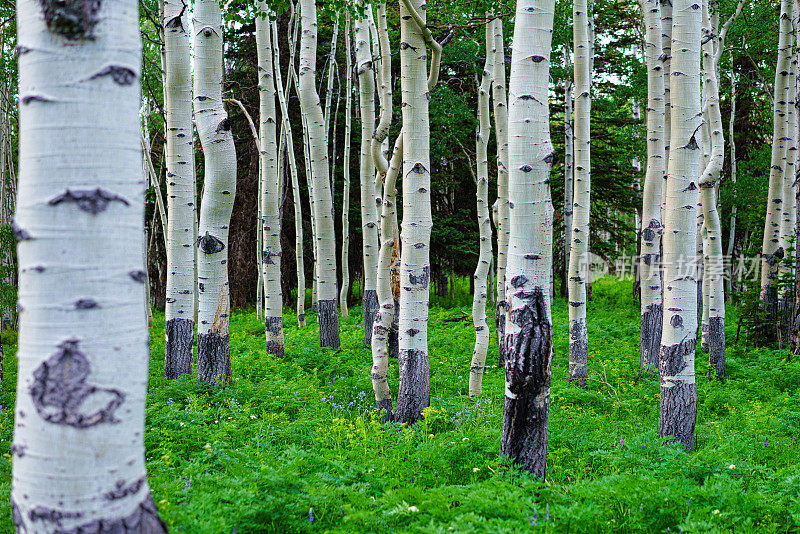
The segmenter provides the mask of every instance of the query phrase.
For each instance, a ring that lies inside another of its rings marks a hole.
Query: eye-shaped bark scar
[[[223,242],[217,238],[207,233],[205,236],[201,236],[198,240],[198,245],[202,252],[206,254],[212,254],[220,252],[224,250],[225,246]]]
[[[102,388],[85,383],[90,371],[90,362],[78,348],[79,340],[65,340],[59,347],[59,351],[41,364],[33,373],[33,382],[29,390],[36,411],[45,420],[54,424],[71,426],[77,428],[87,428],[105,423],[114,424],[120,422],[113,414],[123,403],[125,395],[116,389]]]
[[[50,200],[48,204],[52,206],[71,202],[77,204],[77,207],[81,210],[94,215],[98,214],[106,210],[112,201],[117,201],[127,206],[131,205],[125,198],[99,188],[94,190],[71,190],[67,189],[66,192]]]
[[[49,31],[70,40],[94,40],[93,30],[100,20],[98,15],[101,5],[101,0],[39,0],[46,25]]]

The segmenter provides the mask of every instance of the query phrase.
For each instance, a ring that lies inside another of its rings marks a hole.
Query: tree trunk
[[[555,155],[550,141],[548,89],[554,10],[554,0],[519,0],[517,4],[511,65],[509,121],[509,197],[510,219],[509,253],[506,274],[507,321],[504,342],[506,348],[505,397],[501,453],[538,477],[545,477],[548,435],[547,426],[550,398],[552,347],[552,324],[549,289],[552,260],[552,207],[549,184],[550,171]]]
[[[731,66],[730,73],[731,85],[729,131],[730,161],[730,182],[735,187],[737,176],[737,168],[735,134],[736,104],[736,74],[734,68],[733,54],[731,54]],[[734,203],[731,209],[729,239],[727,250],[727,255],[730,260],[732,266],[732,259],[735,248],[737,214],[738,206]],[[730,299],[733,292],[732,273],[728,273],[726,280],[727,297]]]
[[[198,284],[199,298],[198,355],[197,372],[199,381],[220,384],[231,378],[229,339],[229,319],[230,311],[228,269],[228,233],[236,187],[236,157],[230,121],[222,103],[223,55],[223,32],[221,8],[216,0],[196,0],[194,15],[195,41],[194,73],[195,116],[197,129],[205,159],[203,198],[201,203],[198,244]]]
[[[302,113],[305,117],[313,185],[315,238],[317,245],[317,265],[316,269],[317,291],[317,301],[320,343],[322,347],[338,348],[340,344],[338,318],[336,311],[338,295],[336,273],[335,239],[329,168],[324,120],[319,98],[315,85],[317,38],[317,19],[315,0],[301,0],[301,18],[302,30],[300,51],[299,92]]]
[[[673,13],[673,0],[660,0],[662,23],[662,38],[663,68],[665,84],[665,95],[664,99],[665,107],[664,137],[665,147],[665,167],[664,182],[662,185],[662,197],[661,201],[662,205],[662,228],[665,215],[667,191],[666,183],[669,170],[670,158],[671,128],[671,114],[672,110],[671,99],[671,73],[672,51]],[[661,268],[663,283],[663,265]],[[663,242],[662,244],[662,258],[663,256]]]
[[[787,148],[786,140],[787,136],[786,106],[792,43],[792,0],[781,0],[780,29],[778,55],[775,78],[773,139],[767,208],[762,246],[761,273],[761,299],[768,313],[775,317],[777,312],[777,301],[778,263],[786,252],[780,246],[781,215],[783,211],[783,182]]]
[[[363,238],[362,255],[364,274],[363,299],[363,310],[365,338],[364,343],[370,346],[375,316],[378,308],[378,299],[376,293],[376,286],[378,263],[378,216],[375,201],[376,195],[374,189],[375,166],[371,150],[372,138],[375,128],[375,73],[372,58],[372,53],[369,15],[355,20],[355,49],[359,88],[359,103],[361,119],[360,186],[361,198],[362,240]]]
[[[575,76],[575,138],[574,142],[575,162],[573,212],[568,283],[569,293],[569,329],[570,337],[569,360],[569,382],[585,388],[587,374],[588,340],[586,317],[587,292],[586,287],[586,267],[589,262],[589,241],[590,187],[591,173],[590,140],[591,88],[590,51],[592,45],[589,39],[590,25],[587,0],[574,0],[573,5],[573,35],[575,50],[574,72]]]
[[[345,318],[349,313],[347,300],[350,288],[349,257],[350,232],[349,227],[350,195],[350,166],[352,119],[352,104],[353,76],[351,36],[351,29],[350,15],[349,11],[346,15],[345,31],[346,51],[346,108],[343,175],[342,234],[341,265],[342,273],[342,286],[340,290],[339,303],[341,313]]]
[[[694,363],[697,325],[697,285],[693,259],[696,243],[697,184],[699,177],[699,144],[697,140],[702,123],[700,81],[701,10],[692,8],[692,0],[675,0],[672,51],[671,92],[672,96],[670,157],[667,183],[668,191],[663,233],[664,293],[663,309],[670,312],[664,314],[659,362],[661,387],[659,435],[681,443],[687,451],[693,449],[697,404]]]
[[[292,129],[289,119],[287,96],[291,82],[291,75],[287,81],[287,86],[283,88],[279,51],[278,28],[277,21],[271,22],[274,59],[273,64],[279,104],[280,106],[282,123],[281,134],[285,138],[291,177],[293,196],[295,227],[295,246],[297,281],[297,300],[296,307],[298,327],[305,327],[305,305],[306,287],[303,246],[304,242],[303,238],[302,209],[297,166],[294,149]],[[294,47],[293,45],[290,63],[290,71],[293,70]]]
[[[496,289],[497,294],[495,319],[499,345],[499,363],[502,368],[505,361],[505,347],[503,341],[505,329],[506,307],[507,302],[505,296],[506,278],[505,274],[507,262],[510,227],[508,180],[509,141],[508,136],[508,107],[506,81],[505,50],[502,18],[496,18],[490,23],[494,36],[494,59],[492,81],[492,94],[494,111],[497,151],[497,165],[498,169],[497,184],[498,199],[497,238],[498,243]]]
[[[661,200],[665,171],[665,108],[664,97],[665,91],[664,64],[662,44],[662,20],[659,0],[647,0],[644,7],[646,34],[646,57],[648,73],[648,103],[647,118],[648,158],[644,185],[640,261],[641,293],[640,366],[643,372],[653,372],[657,370],[663,318],[661,269],[661,248],[662,226]]]
[[[278,43],[272,41],[268,7],[264,0],[259,0],[259,9],[265,16],[256,16],[256,36],[258,64],[260,107],[260,121],[259,119],[261,202],[262,210],[259,230],[262,238],[262,247],[260,260],[264,285],[264,311],[266,350],[267,354],[283,357],[284,351],[281,275],[282,252],[280,238],[281,231],[280,198],[281,183],[278,168],[278,148],[275,98],[276,92],[274,57],[273,47]]]
[[[786,138],[787,150],[782,183],[782,196],[783,196],[779,247],[785,252],[785,258],[789,253],[789,249],[797,247],[795,230],[797,213],[795,185],[796,179],[796,168],[798,151],[797,146],[797,110],[795,106],[796,102],[797,74],[797,55],[791,54],[786,103],[786,117],[787,127]],[[784,327],[788,327],[788,320],[793,304],[793,290],[791,284],[784,283],[779,294],[779,307],[781,311],[781,320]],[[782,280],[787,281],[792,278],[793,268],[787,256],[787,261],[782,261],[779,270],[779,276]],[[781,327],[781,337],[788,328]]]
[[[573,91],[574,87],[571,79],[567,78],[565,82],[565,89],[564,93],[565,99],[564,124],[565,132],[564,177],[563,227],[564,238],[561,295],[562,299],[567,297],[568,276],[573,218],[573,195],[574,159],[573,102]],[[571,53],[569,45],[565,43],[563,47],[564,66],[566,71],[571,70]]]
[[[11,513],[18,532],[80,532],[165,533],[146,480],[143,436],[149,355],[144,292],[146,277],[142,257],[144,230],[144,189],[139,115],[141,50],[137,4],[130,0],[101,3],[80,0],[64,4],[21,0],[16,3],[19,35],[20,159],[19,200],[15,229],[18,245],[21,321],[13,455]]]
[[[481,393],[482,383],[490,336],[489,326],[486,315],[486,303],[488,295],[488,278],[492,255],[492,232],[488,193],[489,172],[488,163],[488,147],[490,132],[490,94],[492,79],[494,57],[492,44],[494,39],[489,23],[485,28],[485,63],[480,85],[478,89],[478,120],[479,124],[476,137],[476,161],[477,165],[476,184],[476,196],[480,246],[479,258],[474,277],[474,291],[472,313],[476,339],[470,368],[469,389],[469,396],[473,397]]]

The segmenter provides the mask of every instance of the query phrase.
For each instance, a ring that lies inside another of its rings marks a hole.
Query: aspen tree
[[[550,141],[548,87],[555,0],[518,0],[516,10],[511,67],[508,132],[509,138],[509,187],[510,231],[506,280],[507,315],[504,342],[506,350],[505,397],[501,453],[539,477],[545,477],[548,435],[547,430],[550,396],[552,345],[552,322],[549,291],[552,260],[552,203],[550,198],[549,177],[555,155]]]
[[[260,262],[264,284],[264,310],[266,353],[282,357],[284,353],[284,342],[282,312],[281,262],[282,256],[280,237],[281,230],[280,209],[281,185],[278,170],[278,149],[276,113],[276,90],[273,46],[278,46],[272,39],[269,18],[271,14],[264,0],[260,0],[258,5],[260,13],[256,15],[256,42],[257,46],[260,106],[260,116],[259,120],[261,203],[262,211],[259,231],[262,237],[262,246]]]
[[[203,193],[200,212],[198,247],[198,291],[199,297],[197,374],[200,381],[210,383],[226,382],[231,375],[229,340],[229,320],[230,310],[227,262],[228,258],[228,234],[236,186],[236,157],[230,121],[222,103],[223,55],[223,33],[221,8],[216,0],[196,0],[194,11],[194,106],[196,125],[205,160]]]
[[[376,284],[378,264],[378,215],[375,201],[376,195],[374,188],[375,165],[371,148],[375,126],[375,71],[373,66],[369,16],[365,15],[354,20],[355,52],[359,86],[359,102],[361,121],[360,184],[361,202],[362,234],[363,243],[362,254],[364,278],[363,311],[365,336],[364,343],[371,346],[374,319],[378,308],[378,300],[376,292]]]
[[[505,348],[503,340],[505,329],[506,305],[505,290],[506,280],[505,273],[507,261],[510,226],[509,218],[508,187],[508,102],[506,82],[505,49],[502,18],[495,18],[490,24],[494,37],[494,58],[492,80],[492,96],[495,121],[495,136],[497,147],[497,196],[497,239],[498,243],[496,289],[497,294],[496,303],[496,325],[499,343],[499,361],[501,366],[505,360]]]
[[[573,217],[573,188],[574,170],[573,95],[574,86],[571,79],[567,78],[565,82],[565,88],[564,92],[565,102],[564,118],[565,138],[564,169],[564,201],[563,205],[564,233],[564,261],[562,287],[562,296],[566,296],[571,242],[570,236],[572,231]],[[565,70],[569,71],[572,67],[571,60],[571,51],[569,45],[565,43],[562,49]]]
[[[688,450],[693,449],[697,404],[694,361],[697,327],[697,284],[693,258],[695,250],[699,168],[700,163],[698,138],[701,134],[702,118],[700,96],[700,69],[701,11],[694,0],[675,0],[673,10],[671,80],[671,136],[663,235],[664,289],[662,336],[659,360],[661,391],[659,435],[679,442]]]
[[[62,2],[19,0],[16,4],[19,55],[20,161],[19,196],[14,228],[18,240],[20,327],[11,498],[11,514],[18,533],[70,532],[166,533],[166,525],[160,520],[146,480],[143,434],[149,357],[147,324],[144,310],[146,273],[142,255],[144,232],[144,187],[139,112],[141,49],[137,3],[131,0]]]
[[[786,253],[780,246],[780,237],[781,215],[783,211],[783,182],[787,148],[787,139],[786,102],[788,98],[788,86],[792,44],[792,0],[781,0],[780,17],[780,27],[777,64],[776,68],[773,116],[773,137],[768,197],[762,248],[761,271],[761,299],[769,313],[775,314],[777,310],[777,294],[778,262]]]
[[[662,185],[662,229],[663,227],[663,220],[665,213],[667,192],[666,183],[669,170],[670,158],[671,128],[671,71],[672,49],[673,13],[673,4],[672,0],[659,0],[661,5],[662,29],[662,46],[665,87],[665,95],[664,99],[665,105],[664,139],[665,145],[665,169],[664,182]],[[663,265],[661,268],[663,281]]]
[[[589,230],[591,165],[590,148],[591,80],[590,53],[590,21],[587,0],[573,0],[573,23],[575,91],[575,119],[574,139],[575,167],[573,197],[573,221],[571,235],[570,257],[568,283],[569,295],[570,338],[569,359],[569,382],[585,388],[587,374],[588,338],[586,319],[587,285],[586,267],[589,262]]]
[[[663,63],[662,32],[662,20],[659,0],[645,0],[642,6],[646,27],[645,43],[648,74],[648,99],[647,120],[648,156],[643,195],[640,268],[641,287],[640,368],[646,371],[657,371],[663,316],[661,269],[661,255],[662,215],[661,211],[662,189],[665,173],[665,83]]]
[[[301,0],[301,23],[300,64],[298,88],[302,112],[306,122],[307,142],[313,187],[315,240],[317,244],[316,278],[317,282],[317,308],[319,327],[320,344],[324,347],[338,348],[340,344],[338,318],[336,307],[338,297],[335,256],[335,239],[329,166],[324,119],[320,102],[315,85],[317,38],[317,14],[314,0]]]
[[[430,275],[430,237],[432,225],[430,194],[430,154],[429,97],[438,77],[441,48],[425,25],[426,16],[424,0],[401,0],[400,10],[401,30],[401,79],[403,130],[403,213],[400,285],[399,334],[399,374],[400,380],[395,417],[397,421],[411,424],[421,417],[423,409],[429,405],[430,387],[427,333]],[[427,47],[432,48],[436,57],[431,61],[431,74],[427,73]]]
[[[297,166],[294,149],[292,130],[288,112],[287,97],[291,76],[287,81],[287,87],[283,87],[279,53],[278,28],[276,20],[271,22],[273,49],[273,60],[274,74],[282,120],[281,135],[285,140],[289,163],[293,195],[295,226],[295,245],[297,280],[297,295],[296,308],[299,327],[305,327],[305,300],[306,290],[303,245],[302,211]]]
[[[494,60],[493,47],[494,36],[491,31],[491,27],[488,23],[485,28],[485,63],[478,91],[478,128],[476,138],[476,161],[477,165],[476,184],[476,196],[480,246],[479,258],[474,277],[474,292],[472,312],[476,339],[470,368],[469,389],[470,398],[480,394],[490,335],[486,312],[486,304],[488,296],[488,277],[492,254],[492,240],[491,219],[489,211],[488,186],[489,179],[488,158],[488,147],[490,132],[490,95]]]
[[[163,23],[164,30],[165,70],[164,74],[166,135],[165,159],[167,170],[167,205],[168,213],[166,230],[167,246],[167,268],[165,326],[166,338],[164,376],[173,379],[192,372],[195,291],[194,262],[195,170],[192,106],[192,82],[187,5],[185,0],[164,0]]]
[[[731,86],[729,128],[730,172],[730,183],[735,186],[737,179],[737,167],[735,133],[736,109],[737,100],[736,89],[737,80],[734,65],[733,53],[731,56],[730,74]],[[735,248],[737,215],[738,206],[734,203],[731,209],[729,228],[729,240],[726,255],[732,260],[733,255]],[[732,273],[728,273],[726,277],[726,289],[728,293],[728,299],[730,299],[733,289],[732,278]]]
[[[347,300],[350,285],[349,262],[349,245],[350,241],[349,228],[350,193],[350,164],[352,121],[352,94],[353,84],[352,75],[353,67],[352,63],[351,26],[350,13],[347,11],[345,24],[346,60],[346,117],[344,145],[343,194],[342,221],[342,247],[341,251],[342,285],[340,289],[339,302],[341,314],[345,317],[349,314]]]
[[[786,118],[787,127],[786,138],[787,149],[782,182],[782,198],[783,196],[779,247],[784,250],[788,260],[789,249],[797,246],[795,242],[797,238],[795,232],[797,212],[796,191],[797,140],[797,115],[796,102],[797,80],[797,55],[792,53],[790,61],[789,76],[787,89]],[[792,289],[787,284],[779,294],[779,309],[788,316],[792,307]],[[794,269],[787,260],[780,263],[779,277],[791,278]]]

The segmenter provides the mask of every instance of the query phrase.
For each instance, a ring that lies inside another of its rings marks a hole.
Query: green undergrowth
[[[659,379],[639,374],[638,337],[639,312],[629,284],[605,279],[594,284],[594,300],[589,304],[590,378],[586,391],[567,386],[567,308],[564,300],[554,301],[555,341],[547,482],[542,482],[522,472],[500,468],[499,448],[504,390],[502,370],[498,369],[496,338],[492,339],[483,395],[473,402],[466,395],[474,335],[471,322],[442,322],[461,315],[463,307],[430,309],[431,405],[424,420],[410,428],[382,423],[375,411],[370,379],[371,354],[364,345],[361,310],[355,307],[341,325],[341,350],[319,350],[315,319],[299,330],[293,315],[286,314],[286,356],[279,360],[265,355],[263,327],[252,310],[234,313],[231,323],[232,384],[218,391],[198,386],[191,377],[169,383],[163,379],[163,315],[157,315],[152,331],[152,355],[147,415],[146,444],[150,486],[162,515],[175,533],[341,532],[708,532],[721,531],[800,532],[800,468],[796,438],[800,433],[800,364],[785,351],[728,347],[728,380],[723,384],[706,380],[707,362],[700,352],[697,363],[699,411],[695,452],[688,454],[673,445],[663,446],[658,437]],[[3,493],[9,491],[14,361],[7,357],[0,431],[4,454],[0,463]],[[0,501],[1,525],[11,529],[7,499]],[[728,339],[734,339],[736,319],[733,309],[728,320]],[[391,382],[396,395],[397,361],[392,362]]]

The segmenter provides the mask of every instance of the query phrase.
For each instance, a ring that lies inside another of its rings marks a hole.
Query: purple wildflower
[[[315,521],[315,517],[313,512],[313,508],[309,508],[308,517],[310,523]]]

